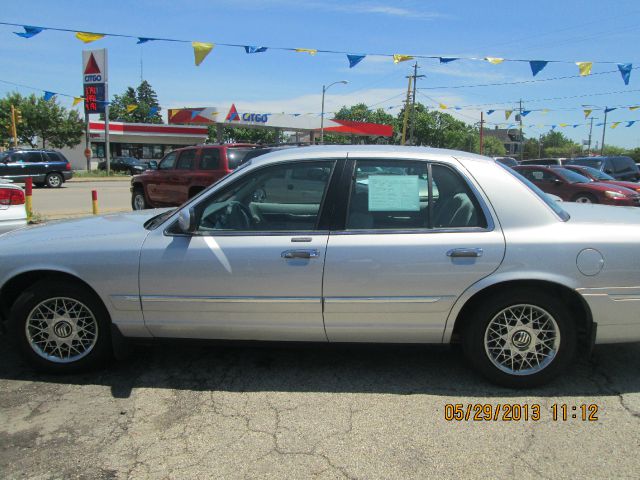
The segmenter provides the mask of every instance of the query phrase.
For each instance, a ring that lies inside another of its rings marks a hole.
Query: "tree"
[[[128,87],[122,95],[114,95],[109,107],[109,119],[113,121],[119,121],[131,123],[148,123],[159,124],[163,123],[156,92],[146,80],[143,80],[137,88]],[[137,106],[134,110],[128,112],[127,106]]]
[[[350,107],[343,106],[334,116],[335,119],[389,125],[393,127],[395,132],[397,129],[397,120],[392,115],[387,113],[381,108],[374,110],[369,109],[363,102]],[[324,138],[325,143],[335,143],[344,144],[351,143],[351,137],[344,135],[338,135],[329,133],[325,133]],[[376,143],[378,139],[371,137],[362,137],[362,141],[367,144]]]
[[[240,128],[224,127],[223,132],[223,141],[230,143],[245,143],[268,144],[272,144],[276,143],[276,132],[274,129],[258,128]],[[208,141],[212,143],[218,143],[216,125],[209,125],[209,132]]]
[[[503,143],[498,138],[490,136],[484,136],[483,141],[483,155],[490,156],[502,156],[506,155],[506,150]],[[474,143],[474,152],[479,154],[479,134]]]
[[[628,153],[627,149],[620,147],[611,145],[607,145],[605,144],[603,155],[614,156],[624,155],[628,155]]]
[[[562,132],[555,130],[551,130],[546,134],[541,136],[542,148],[542,157],[550,157],[554,158],[565,157],[571,157],[582,154],[582,147],[565,136]]]
[[[0,100],[0,142],[7,145],[11,136],[10,127],[11,106],[13,105],[20,113],[22,120],[17,123],[17,130],[18,142],[35,148],[41,144],[43,148],[51,147],[56,148],[73,147],[79,144],[84,134],[84,123],[77,111],[69,110],[58,104],[55,98],[48,101],[41,97],[37,97],[33,94],[25,98],[20,93],[10,93],[4,98]]]

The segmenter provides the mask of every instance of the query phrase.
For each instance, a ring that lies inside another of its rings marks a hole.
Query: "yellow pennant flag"
[[[316,55],[317,51],[317,49],[310,49],[300,48],[296,48],[295,50],[296,52],[307,53],[310,55]]]
[[[138,108],[138,105],[132,104],[128,105],[126,107],[127,112],[130,113]]]
[[[611,124],[611,128],[614,129],[622,122],[615,122]]]
[[[100,34],[88,32],[76,32],[75,36],[80,40],[85,43],[90,43],[94,41],[98,40],[104,37],[105,36],[104,34]]]
[[[536,124],[537,128],[543,128],[544,125],[542,124],[537,124],[537,126]]]
[[[215,46],[213,43],[197,42],[193,41],[192,46],[194,50],[195,64],[198,67]]]
[[[505,110],[505,120],[508,120],[511,115],[513,111],[511,110]]]
[[[81,101],[82,103],[83,97],[74,97],[74,99],[72,105],[73,106],[75,106],[78,105]]]
[[[547,114],[550,110],[548,109],[543,109],[542,112],[543,114]]]
[[[629,107],[629,110],[633,111],[640,108],[640,106],[633,106]]]
[[[575,62],[579,69],[580,75],[581,76],[587,76],[591,74],[591,71],[593,63],[591,62]]]
[[[485,60],[493,64],[499,64],[503,62],[504,62],[504,58],[492,57],[485,57]]]
[[[592,112],[592,110],[590,109],[585,109],[584,111],[583,109],[585,119],[589,117],[589,116]]]
[[[395,64],[413,59],[414,57],[410,55],[394,54],[393,56],[393,60]]]
[[[568,124],[566,123],[561,123],[558,125],[562,128],[564,128],[568,126]]]
[[[448,108],[447,105],[446,105],[442,103],[440,103],[439,106],[440,109],[446,109]]]

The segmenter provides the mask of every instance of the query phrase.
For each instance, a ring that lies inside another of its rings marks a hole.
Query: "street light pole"
[[[346,84],[349,82],[345,80],[334,82],[327,86],[323,85],[322,90],[322,98],[321,117],[321,121],[320,144],[324,144],[324,115],[325,97],[325,93],[332,85],[339,84]]]
[[[604,114],[604,121],[602,135],[602,139],[600,149],[600,155],[602,156],[604,152],[605,140],[605,135],[607,123],[607,119],[608,107],[605,107]]]

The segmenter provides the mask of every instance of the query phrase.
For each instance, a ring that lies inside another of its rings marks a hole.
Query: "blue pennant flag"
[[[51,100],[56,94],[56,93],[48,91],[45,91],[44,94],[44,100],[47,101]]]
[[[261,53],[267,51],[267,47],[249,46],[244,46],[246,54],[247,53],[248,54]]]
[[[494,110],[489,110],[486,112],[488,116],[489,115],[490,115],[496,111]]]
[[[42,32],[44,29],[40,27],[28,26],[23,26],[23,27],[25,31],[23,32],[13,32],[17,35],[24,38],[30,38]]]
[[[610,108],[605,108],[605,113],[608,113],[612,111],[616,110],[617,107],[608,107]]]
[[[455,57],[454,57],[439,57],[440,64],[453,62],[454,61],[459,59]]]
[[[539,72],[545,68],[548,63],[547,61],[529,61],[533,76],[536,76]]]
[[[636,121],[629,121],[626,126],[627,128],[632,126]]]
[[[522,117],[523,116],[527,116],[530,113],[532,112],[529,110],[525,110],[521,112]]]
[[[149,115],[152,116],[159,112],[159,107],[155,106],[152,106],[149,111]]]
[[[551,130],[555,130],[557,126],[558,125],[552,125],[551,128]]]
[[[364,59],[366,55],[359,55],[347,54],[347,56],[349,63],[349,67],[352,68],[355,66]]]
[[[457,106],[453,107],[455,110],[462,110],[462,108]]]
[[[602,122],[598,123],[596,125],[598,128],[598,126],[602,126],[605,124]]]
[[[191,120],[192,120],[197,116],[199,115],[200,111],[198,110],[192,110],[191,113]]]
[[[302,115],[299,113],[294,113],[293,116],[296,117]]]
[[[618,64],[618,67],[624,81],[625,85],[629,84],[631,69],[632,71],[632,65],[631,63],[628,63],[624,64]]]
[[[155,40],[154,38],[142,37],[138,37],[137,45],[138,44],[143,44],[148,42],[151,41]]]
[[[575,124],[574,123],[573,128],[577,128],[579,125],[580,124]]]

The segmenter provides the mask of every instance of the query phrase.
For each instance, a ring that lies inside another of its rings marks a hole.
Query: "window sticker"
[[[368,211],[420,211],[419,183],[419,176],[415,175],[373,175],[368,177]]]

